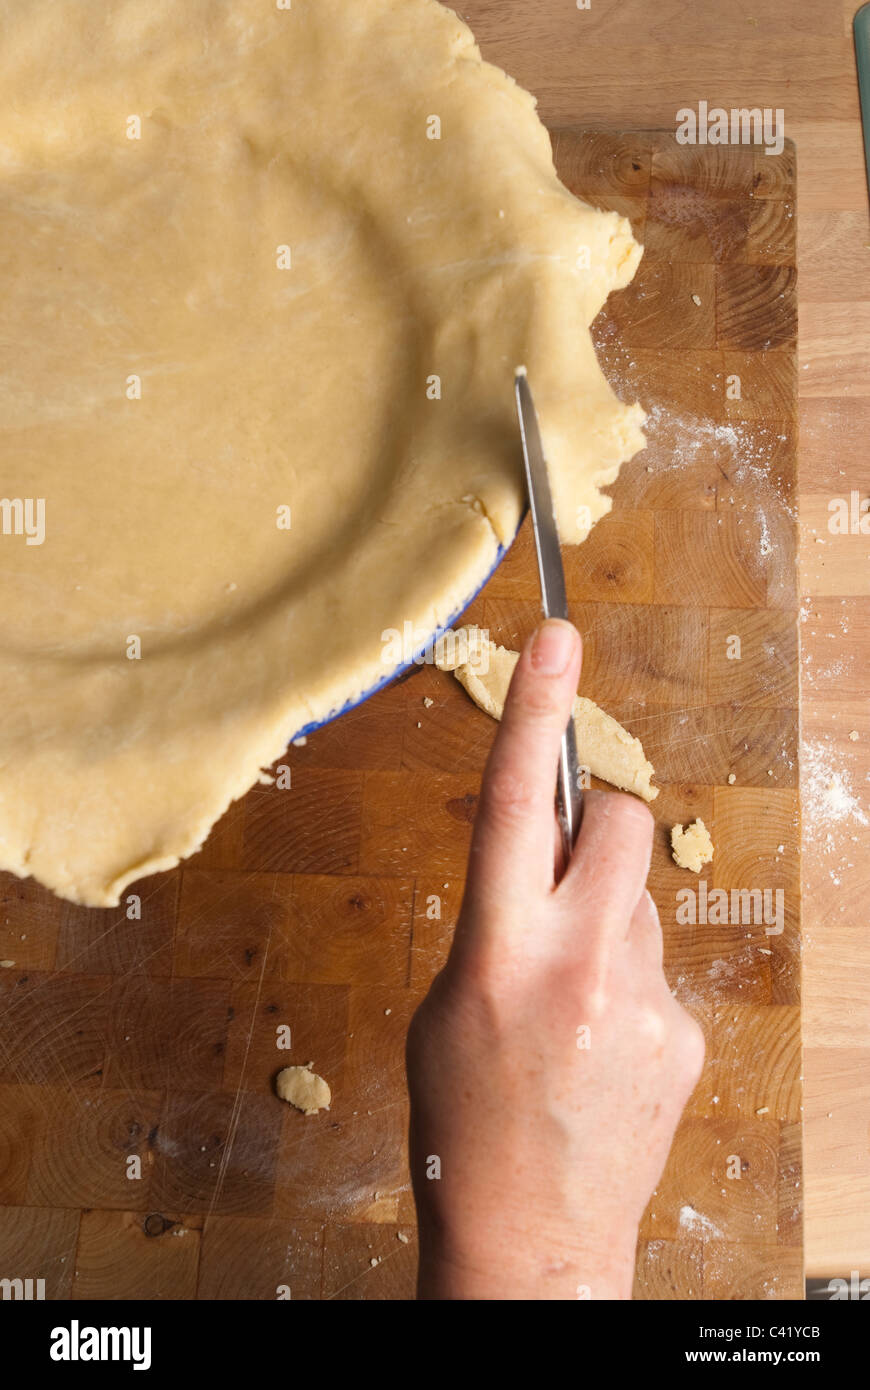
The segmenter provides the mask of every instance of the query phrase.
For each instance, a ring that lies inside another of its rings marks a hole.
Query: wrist
[[[586,1232],[560,1231],[551,1235],[539,1229],[487,1228],[479,1232],[467,1228],[459,1234],[433,1229],[421,1221],[419,1240],[420,1255],[418,1290],[419,1299],[525,1301],[631,1299],[637,1237],[637,1227],[598,1239]]]

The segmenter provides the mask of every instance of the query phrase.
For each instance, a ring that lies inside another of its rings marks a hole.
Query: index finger
[[[471,901],[503,909],[505,902],[545,893],[553,888],[553,811],[560,740],[570,716],[582,664],[580,635],[569,622],[548,619],[525,645],[514,672],[501,721],[484,774],[473,835],[466,892]]]

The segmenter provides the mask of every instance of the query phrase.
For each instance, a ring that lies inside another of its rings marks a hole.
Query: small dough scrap
[[[699,873],[702,867],[713,860],[714,848],[709,832],[702,820],[698,819],[684,829],[681,823],[673,827],[671,833],[671,842],[674,861],[680,867]]]
[[[491,651],[495,649],[481,629],[474,625],[468,625],[444,631],[434,644],[433,657],[435,665],[441,670],[456,673],[459,669],[468,667],[478,671],[489,670]]]
[[[331,1091],[327,1082],[311,1070],[309,1066],[290,1066],[283,1069],[276,1078],[276,1090],[279,1097],[292,1105],[306,1115],[316,1114],[322,1109],[329,1109],[331,1098]]]
[[[573,713],[579,762],[598,778],[650,802],[658,796],[659,789],[649,785],[655,769],[645,756],[641,743],[592,701],[582,696],[575,696]],[[508,688],[519,654],[489,641],[481,629],[471,626],[457,630],[457,637],[464,635],[464,641],[456,644],[470,652],[470,659],[463,664],[448,664],[442,661],[436,648],[436,663],[443,669],[451,670],[477,705],[495,719],[501,720]]]

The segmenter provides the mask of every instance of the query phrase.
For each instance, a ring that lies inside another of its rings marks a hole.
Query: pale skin
[[[566,870],[554,845],[554,792],[559,745],[581,672],[581,642],[572,625],[550,620],[534,633],[521,654],[482,784],[463,903],[450,955],[410,1026],[407,1055],[411,1110],[410,1156],[420,1231],[420,1299],[630,1299],[639,1222],[665,1164],[678,1120],[699,1077],[704,1057],[704,1034],[668,989],[662,966],[662,931],[647,888],[654,822],[645,804],[628,794],[587,792],[581,834]],[[440,1178],[430,1178],[432,1155],[440,1160]]]

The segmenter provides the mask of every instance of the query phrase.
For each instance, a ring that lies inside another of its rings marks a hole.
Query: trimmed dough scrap
[[[586,206],[560,184],[533,98],[482,58],[466,25],[436,0],[298,0],[282,9],[267,0],[27,0],[0,0],[0,247],[0,445],[5,508],[0,552],[0,866],[88,906],[116,906],[126,885],[197,851],[214,823],[300,735],[390,677],[384,634],[409,630],[426,640],[463,610],[515,534],[525,505],[513,394],[513,365],[525,361],[535,392],[563,542],[579,542],[612,504],[600,491],[643,444],[641,407],[618,401],[599,367],[588,328],[611,291],[631,281],[641,254],[625,217]],[[8,531],[14,500],[44,501],[44,537]]]
[[[701,818],[684,828],[680,823],[673,827],[671,833],[671,844],[674,861],[680,867],[699,873],[704,865],[712,861],[714,853],[714,848],[709,832]]]
[[[655,769],[646,758],[641,743],[590,699],[577,695],[574,700],[573,711],[578,759],[595,776],[623,790],[630,791],[649,803],[659,795],[659,789],[650,785]],[[495,719],[501,719],[509,685],[519,653],[491,642],[478,627],[467,626],[457,630],[458,641],[446,645],[443,639],[435,647],[435,660],[441,669],[450,670],[479,707]]]
[[[279,1097],[292,1105],[306,1115],[316,1114],[322,1109],[329,1109],[331,1100],[331,1091],[327,1082],[307,1066],[297,1066],[285,1067],[276,1078],[276,1091]]]

